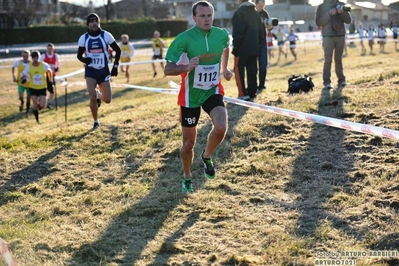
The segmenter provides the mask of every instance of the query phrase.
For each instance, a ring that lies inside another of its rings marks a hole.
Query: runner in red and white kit
[[[61,62],[59,58],[59,55],[54,52],[55,47],[53,43],[48,43],[46,50],[46,53],[42,54],[40,58],[40,61],[47,63],[50,67],[52,71],[53,75],[53,80],[47,80],[47,89],[50,93],[49,97],[47,101],[47,108],[51,109],[53,108],[54,94],[54,78],[56,74],[59,70],[60,64]]]
[[[167,64],[164,70],[164,75],[181,75],[182,79],[180,91],[178,97],[178,105],[180,105],[180,112],[183,142],[180,152],[180,156],[183,168],[182,192],[193,192],[191,176],[191,167],[194,156],[193,151],[196,140],[197,132],[196,127],[200,116],[201,108],[208,113],[214,126],[208,136],[208,142],[201,156],[204,166],[204,173],[207,178],[213,179],[216,175],[211,156],[213,152],[224,139],[227,128],[227,112],[223,101],[224,89],[221,83],[220,74],[227,80],[232,79],[232,72],[227,68],[229,56],[229,35],[227,30],[213,26],[214,10],[213,6],[207,1],[198,1],[192,7],[192,18],[196,25],[190,29],[178,35],[171,44],[166,55]],[[222,73],[219,72],[222,67]]]

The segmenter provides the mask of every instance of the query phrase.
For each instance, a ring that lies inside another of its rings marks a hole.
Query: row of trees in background
[[[75,5],[57,0],[0,0],[0,28],[15,28],[42,25],[52,25],[56,24],[69,25],[79,24],[83,21],[85,24],[85,19],[88,13],[95,12],[99,14],[103,22],[107,22],[115,20],[124,19],[132,20],[142,17],[152,17],[156,19],[164,19],[172,17],[169,13],[171,4],[160,0],[124,0],[114,3],[110,0],[106,0],[104,6],[94,8],[92,0],[89,3],[86,7]]]
[[[78,38],[87,30],[87,25],[76,25],[74,26],[44,26],[9,29],[2,29],[0,36],[0,43],[7,46],[8,45],[30,43],[45,43],[49,42],[58,43],[62,43],[77,42]],[[143,18],[133,21],[123,21],[108,23],[101,23],[102,28],[112,33],[117,38],[123,34],[128,34],[132,40],[133,39],[152,38],[154,30],[158,30],[163,35],[175,36],[179,33],[186,30],[188,26],[187,20],[156,20],[152,18]]]
[[[0,6],[0,28],[13,28],[17,26],[28,26],[31,22],[35,20],[36,17],[44,15],[46,11],[51,11],[46,9],[40,0],[0,0],[1,5]]]

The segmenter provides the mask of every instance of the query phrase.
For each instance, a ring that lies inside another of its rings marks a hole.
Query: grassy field
[[[339,252],[395,250],[399,247],[398,141],[321,125],[228,103],[229,127],[225,140],[213,155],[218,177],[211,181],[203,177],[203,167],[199,157],[211,127],[210,120],[203,111],[200,120],[193,167],[194,193],[181,194],[182,171],[179,156],[181,133],[176,96],[143,91],[120,85],[126,82],[122,72],[114,79],[113,100],[109,105],[103,103],[99,111],[101,127],[90,133],[92,122],[83,75],[69,78],[67,90],[67,117],[65,113],[65,87],[57,85],[59,110],[40,110],[41,124],[19,112],[16,86],[12,81],[11,71],[7,68],[0,72],[0,152],[0,234],[19,265],[316,265],[319,259],[331,259]],[[267,87],[256,99],[257,103],[398,130],[399,98],[398,53],[389,42],[384,53],[361,55],[360,46],[349,47],[344,63],[348,86],[342,90],[324,91],[321,78],[323,61],[321,45],[315,43],[298,49],[298,60],[294,61],[291,55],[277,62],[276,53],[268,70]],[[179,77],[163,77],[158,64],[158,76],[154,79],[151,64],[140,64],[131,66],[131,84],[159,88],[169,88],[168,81],[179,82]],[[309,74],[316,85],[312,93],[287,96],[287,79],[294,74]],[[386,257],[347,253],[348,265],[399,265],[399,256]],[[63,62],[60,74],[67,74],[83,67],[75,60]],[[227,96],[236,97],[237,93],[234,81],[224,82]],[[149,60],[149,56],[135,56],[134,61]]]

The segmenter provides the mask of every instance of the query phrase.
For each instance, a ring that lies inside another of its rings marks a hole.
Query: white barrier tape
[[[79,70],[60,76],[55,76],[54,78],[56,82],[61,83],[66,78],[77,75],[84,73],[84,68]]]
[[[8,266],[17,266],[17,265],[16,261],[12,258],[11,254],[8,249],[6,245],[2,239],[1,237],[0,240],[0,252],[5,261]]]
[[[10,51],[21,51],[26,49],[31,51],[34,50],[42,50],[46,48],[46,44],[36,44],[38,45],[24,46],[19,46],[15,47],[11,46],[10,47],[0,48],[0,53],[2,53],[6,51],[6,49]],[[66,50],[64,49],[71,50],[77,50],[77,44],[71,44],[57,45],[56,43],[56,49],[59,50]],[[153,42],[150,40],[140,40],[138,41],[133,41],[129,42],[134,46],[141,46],[145,45],[152,46]]]
[[[295,48],[300,49],[304,48],[304,49],[316,46],[321,46],[322,38],[319,32],[317,34],[313,34],[309,37],[310,35],[305,38],[301,38],[297,40]],[[135,50],[134,55],[137,56],[153,56],[153,48],[140,48]],[[64,61],[73,61],[77,60],[76,58],[76,54],[59,54],[60,58]],[[356,35],[346,35],[346,43],[355,42],[360,42],[361,39]],[[0,59],[0,63],[7,62],[14,62],[20,59],[20,57],[14,57],[10,58],[4,58]],[[387,44],[397,42],[399,41],[390,37],[392,36],[387,36],[384,40]],[[268,49],[277,49],[278,44],[276,40],[273,40],[273,46],[269,46]],[[156,60],[151,60],[149,61],[144,61],[141,63],[133,63],[136,64],[143,64],[151,62],[159,62]],[[5,65],[1,64],[0,68],[8,68],[13,66],[11,65]],[[374,38],[375,46],[377,43],[380,39],[376,36]],[[369,40],[367,36],[362,39],[367,44]],[[290,46],[286,40],[282,46]],[[130,64],[128,63],[122,63],[120,65]],[[0,48],[0,55],[2,52]],[[19,47],[14,49],[20,49]]]
[[[352,131],[369,134],[377,136],[399,140],[399,131],[384,128],[380,127],[357,123],[333,118],[317,115],[290,110],[281,108],[264,105],[246,101],[233,98],[225,96],[224,101],[247,107],[261,110],[266,111],[277,114],[321,124],[325,125],[339,128]],[[170,80],[169,85],[174,88],[179,88],[179,85],[171,81]]]
[[[224,101],[247,107],[266,111],[277,114],[295,118],[334,127],[373,135],[383,137],[399,140],[399,131],[363,124],[342,120],[328,117],[295,111],[291,110],[254,103],[225,96]],[[135,85],[125,84],[120,84],[120,85],[113,83],[112,86],[119,87],[119,86],[139,89],[153,92],[171,94],[178,94],[179,85],[172,81],[168,82],[173,89],[167,89],[153,88]],[[63,76],[72,76],[82,72],[79,70]],[[69,84],[79,84],[75,82]]]
[[[236,99],[228,97],[224,97],[225,101],[239,105],[257,109],[266,111],[277,114],[295,118],[325,125],[339,128],[347,130],[360,132],[377,136],[389,138],[399,140],[399,131],[387,129],[380,127],[357,123],[338,119],[317,115],[280,108],[268,106]]]
[[[19,45],[13,46],[0,48],[0,53],[5,53],[7,49],[9,52],[14,51],[21,51],[25,49],[32,51],[33,50],[42,50],[46,48],[46,44],[36,44],[28,46]],[[294,33],[300,38],[298,39],[308,41],[317,40],[322,40],[321,31],[313,31],[311,32],[298,32]],[[143,49],[151,49],[153,48],[138,48],[140,47],[152,47],[152,41],[147,39],[142,39],[144,40],[132,41],[128,42],[134,46],[132,47],[138,47],[135,51]],[[77,50],[77,44],[73,43],[68,44],[64,44],[56,45],[56,50]],[[347,38],[355,38],[359,35],[356,32],[351,34],[346,34]],[[392,32],[388,32],[386,35],[386,39],[392,38]],[[285,32],[286,36],[289,32]]]
[[[156,59],[156,60],[140,61],[127,62],[123,63],[119,63],[120,66],[127,65],[138,65],[142,64],[157,63],[164,63],[167,61],[163,59]]]
[[[160,93],[171,94],[177,95],[178,94],[178,90],[174,89],[154,88],[147,87],[135,85],[125,84],[123,84],[123,86],[131,88],[135,88],[137,89],[149,91],[154,92]]]
[[[65,82],[65,81],[60,84],[63,86],[67,86],[65,85],[71,86],[75,85],[78,86],[82,86],[86,87],[86,81],[69,82]],[[111,87],[114,88],[124,88],[128,86],[125,84],[120,84],[111,82]]]
[[[60,83],[66,78],[81,74],[85,72],[85,70],[83,67],[82,69],[60,76],[55,76],[55,78],[54,78],[56,82]],[[122,63],[118,64],[121,66],[128,65],[136,65],[154,63],[162,63],[167,61],[163,59],[162,60],[158,59],[156,60],[141,61],[131,62]],[[107,66],[113,66],[113,64],[111,63]]]
[[[134,54],[134,56],[148,56],[150,59],[153,55],[153,53],[154,53],[152,48],[142,48],[138,49],[135,49]],[[66,54],[58,54],[62,62],[67,61],[75,61],[77,60],[76,55],[76,53],[70,53]],[[20,60],[21,59],[20,55],[19,57],[15,57],[1,58],[0,61],[1,63],[6,62],[10,62],[14,63],[16,60]],[[167,48],[164,50],[167,51]],[[0,67],[4,67],[2,66],[0,66]],[[1,55],[1,50],[0,53]],[[11,64],[10,67],[12,66]]]

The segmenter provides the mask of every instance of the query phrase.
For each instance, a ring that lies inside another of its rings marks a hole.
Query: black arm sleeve
[[[78,50],[77,56],[78,60],[82,62],[83,63],[85,63],[83,56],[84,51],[85,53],[85,48],[83,47],[79,47]]]
[[[114,43],[110,44],[111,47],[115,53],[114,64],[118,64],[119,62],[120,57],[121,53],[121,49],[120,48],[116,42],[112,42]]]

